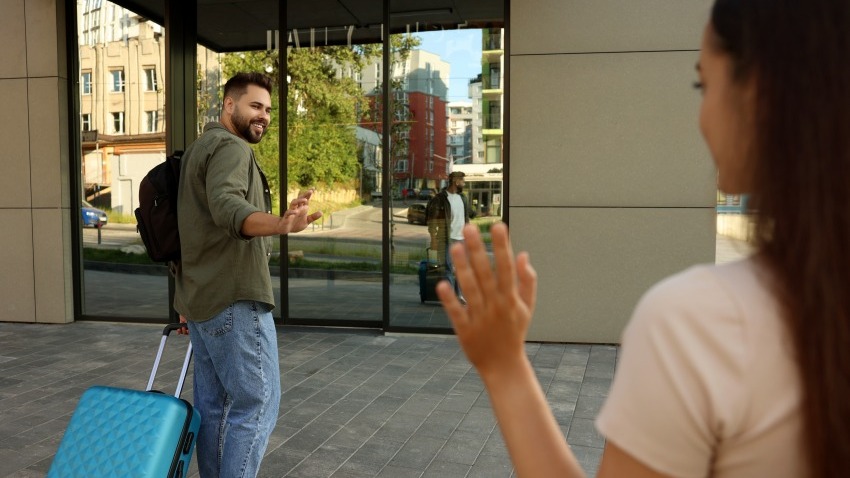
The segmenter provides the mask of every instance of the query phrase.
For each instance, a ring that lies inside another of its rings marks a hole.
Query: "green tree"
[[[289,186],[334,186],[339,184],[352,186],[359,173],[359,160],[355,127],[363,118],[366,102],[365,96],[356,81],[339,73],[348,69],[358,72],[369,62],[382,57],[381,45],[357,45],[351,47],[339,46],[291,49],[287,53],[288,92],[285,113],[287,117],[287,167]],[[241,71],[261,71],[271,76],[275,82],[272,98],[273,105],[278,105],[280,87],[277,83],[280,65],[279,51],[253,51],[225,54],[222,60],[222,71],[226,79]],[[260,165],[266,173],[275,196],[280,192],[278,165],[280,115],[283,111],[273,113],[265,139],[253,147]],[[406,60],[411,50],[420,44],[419,38],[407,35],[393,35],[391,39],[393,51],[393,63],[398,64]],[[395,79],[392,86],[393,91],[401,91],[401,80]],[[401,136],[393,126],[394,137]],[[403,120],[398,132],[405,127]]]
[[[288,69],[289,83],[287,107],[288,119],[288,170],[290,181],[302,186],[345,184],[351,186],[358,173],[357,143],[354,126],[357,122],[357,111],[364,98],[357,84],[351,79],[338,74],[341,67],[362,68],[363,56],[358,50],[345,47],[291,49],[288,55]]]

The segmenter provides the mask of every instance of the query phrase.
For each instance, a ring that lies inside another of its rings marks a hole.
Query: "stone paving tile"
[[[578,418],[574,418],[570,425],[567,440],[572,446],[582,446],[600,448],[604,448],[604,438],[597,432],[592,419]]]
[[[580,395],[575,406],[574,417],[581,418],[592,419],[596,417],[605,401],[605,397],[601,397],[584,395]]]
[[[481,452],[488,437],[480,433],[460,431],[452,434],[446,444],[437,455],[436,460],[440,461],[466,465],[470,466],[474,465]]]
[[[375,476],[389,463],[405,443],[378,439],[370,439],[353,454],[344,464],[344,466],[361,465],[368,465],[377,469]]]
[[[383,469],[377,476],[380,478],[418,478],[422,476],[423,472],[418,470],[396,466],[388,466]]]
[[[404,335],[382,336],[370,331],[329,331],[301,328],[285,328],[279,330],[280,357],[283,389],[279,422],[270,440],[260,477],[449,477],[513,477],[512,466],[482,383],[452,337]],[[79,322],[66,325],[0,324],[0,477],[44,477],[81,393],[90,385],[98,384],[142,389],[147,381],[162,326],[152,325]],[[526,344],[526,350],[561,428],[570,440],[579,462],[593,476],[605,443],[593,428],[593,420],[608,392],[619,348],[605,345]],[[171,393],[182,361],[182,346],[168,346],[154,387]],[[191,373],[185,386],[184,398],[191,398]],[[189,476],[197,477],[197,464],[193,461]]]
[[[603,449],[595,447],[588,447],[577,445],[572,445],[571,449],[575,455],[579,463],[585,472],[590,478],[596,475],[598,471],[598,466],[601,460]]]
[[[428,467],[422,476],[425,477],[439,478],[450,477],[463,477],[467,476],[472,467],[471,466],[452,462],[446,462],[435,460]]]
[[[513,476],[513,468],[509,460],[505,460],[504,457],[498,456],[480,455],[469,471],[467,478],[508,478]]]
[[[392,459],[387,466],[415,469],[418,470],[425,470],[446,443],[446,438],[440,438],[423,435],[417,432],[409,439]]]
[[[309,478],[325,478],[334,474],[340,466],[343,463],[354,453],[355,449],[335,446],[322,446],[313,452],[290,471],[286,476],[290,477]]]

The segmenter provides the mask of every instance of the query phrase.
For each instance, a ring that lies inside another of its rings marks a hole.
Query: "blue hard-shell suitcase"
[[[92,387],[84,392],[73,414],[48,473],[48,478],[82,478],[105,477],[171,478],[187,476],[190,462],[201,419],[199,413],[186,400],[179,399],[192,355],[191,343],[189,343],[177,388],[173,396],[151,390],[169,332],[180,328],[184,324],[169,324],[164,330],[146,391],[99,386]]]

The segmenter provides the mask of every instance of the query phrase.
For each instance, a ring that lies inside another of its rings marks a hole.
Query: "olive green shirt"
[[[182,159],[178,193],[178,212],[181,249],[181,261],[175,266],[175,290],[174,308],[180,314],[193,321],[203,321],[212,318],[234,302],[242,300],[257,301],[275,307],[268,262],[272,247],[271,237],[246,237],[241,234],[242,222],[253,212],[271,212],[271,201],[266,180],[254,158],[252,150],[246,141],[231,133],[219,123],[209,123],[204,129],[204,133],[188,147]]]

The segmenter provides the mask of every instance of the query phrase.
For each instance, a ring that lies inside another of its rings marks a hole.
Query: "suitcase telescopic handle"
[[[145,391],[151,391],[153,387],[154,381],[168,337],[172,331],[187,327],[186,323],[170,323],[164,327],[161,340],[147,386]],[[187,348],[176,390],[174,396],[179,398],[183,388],[192,356],[192,345],[190,340]]]

